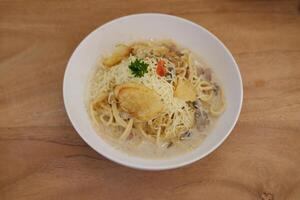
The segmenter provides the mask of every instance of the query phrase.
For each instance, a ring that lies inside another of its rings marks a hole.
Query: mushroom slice
[[[126,83],[117,86],[114,91],[115,95],[118,100],[120,108],[131,115],[132,116],[138,119],[143,121],[147,121],[152,119],[158,115],[163,109],[163,104],[161,100],[159,95],[153,90],[141,84],[135,83]]]
[[[115,50],[112,55],[108,57],[103,60],[103,65],[104,65],[109,68],[121,62],[123,58],[125,58],[129,56],[131,51],[133,49],[125,45],[121,44],[119,45],[117,45]]]
[[[193,86],[189,80],[187,80],[179,79],[175,90],[174,92],[174,96],[185,101],[195,101],[196,99],[196,92]]]

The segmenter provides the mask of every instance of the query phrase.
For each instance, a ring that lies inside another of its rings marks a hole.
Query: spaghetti
[[[143,41],[126,45],[122,44],[117,46],[115,51],[112,55],[101,60],[95,73],[92,78],[89,89],[89,112],[92,120],[96,126],[104,126],[110,128],[111,136],[121,141],[125,141],[134,139],[141,140],[146,140],[158,144],[163,144],[164,148],[169,148],[175,144],[181,143],[185,137],[189,137],[192,128],[196,128],[202,132],[208,125],[212,118],[216,118],[224,111],[225,107],[224,95],[221,88],[218,84],[214,75],[211,71],[197,56],[187,49],[180,48],[171,41]]]

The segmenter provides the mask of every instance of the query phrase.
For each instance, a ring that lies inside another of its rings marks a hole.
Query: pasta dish
[[[89,114],[95,126],[106,130],[101,134],[108,138],[116,144],[136,152],[150,149],[157,154],[159,148],[161,152],[173,151],[170,149],[188,149],[196,147],[205,136],[210,126],[225,109],[225,103],[223,91],[211,69],[196,55],[188,49],[181,47],[169,40],[147,40],[126,44],[118,44],[113,53],[101,59],[92,75],[88,90],[89,94],[87,103]]]

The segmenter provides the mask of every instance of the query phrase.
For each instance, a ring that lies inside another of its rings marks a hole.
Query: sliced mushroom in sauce
[[[191,137],[192,133],[189,129],[188,131],[187,131],[180,136],[180,140],[184,140],[190,137]]]
[[[212,80],[212,73],[211,69],[207,68],[203,70],[205,71],[204,72],[203,75],[205,80],[210,81]]]
[[[170,66],[168,68],[167,66],[167,71],[165,76],[167,81],[167,82],[171,83],[176,75],[175,68]]]
[[[199,76],[203,74],[204,74],[204,69],[202,67],[198,67],[196,68],[197,72],[196,70],[197,74],[197,76]]]
[[[199,131],[203,131],[207,125],[208,125],[210,121],[208,115],[208,113],[202,108],[200,100],[197,100],[193,102],[193,105],[196,110],[195,113],[196,126]]]
[[[214,84],[214,89],[213,90],[215,94],[215,96],[219,95],[220,91],[220,86],[218,84],[214,83],[213,86]]]
[[[169,147],[173,146],[173,142],[169,142],[167,146],[167,148],[171,148]]]
[[[165,142],[160,146],[164,148],[169,148],[173,146],[174,143],[171,141],[166,141],[168,142]]]

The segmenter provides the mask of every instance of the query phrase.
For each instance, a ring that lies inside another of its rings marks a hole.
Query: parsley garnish
[[[137,58],[133,63],[132,60],[129,66],[129,68],[134,76],[136,77],[140,77],[144,76],[144,74],[148,72],[147,67],[148,69],[148,64],[146,63],[142,60]]]

